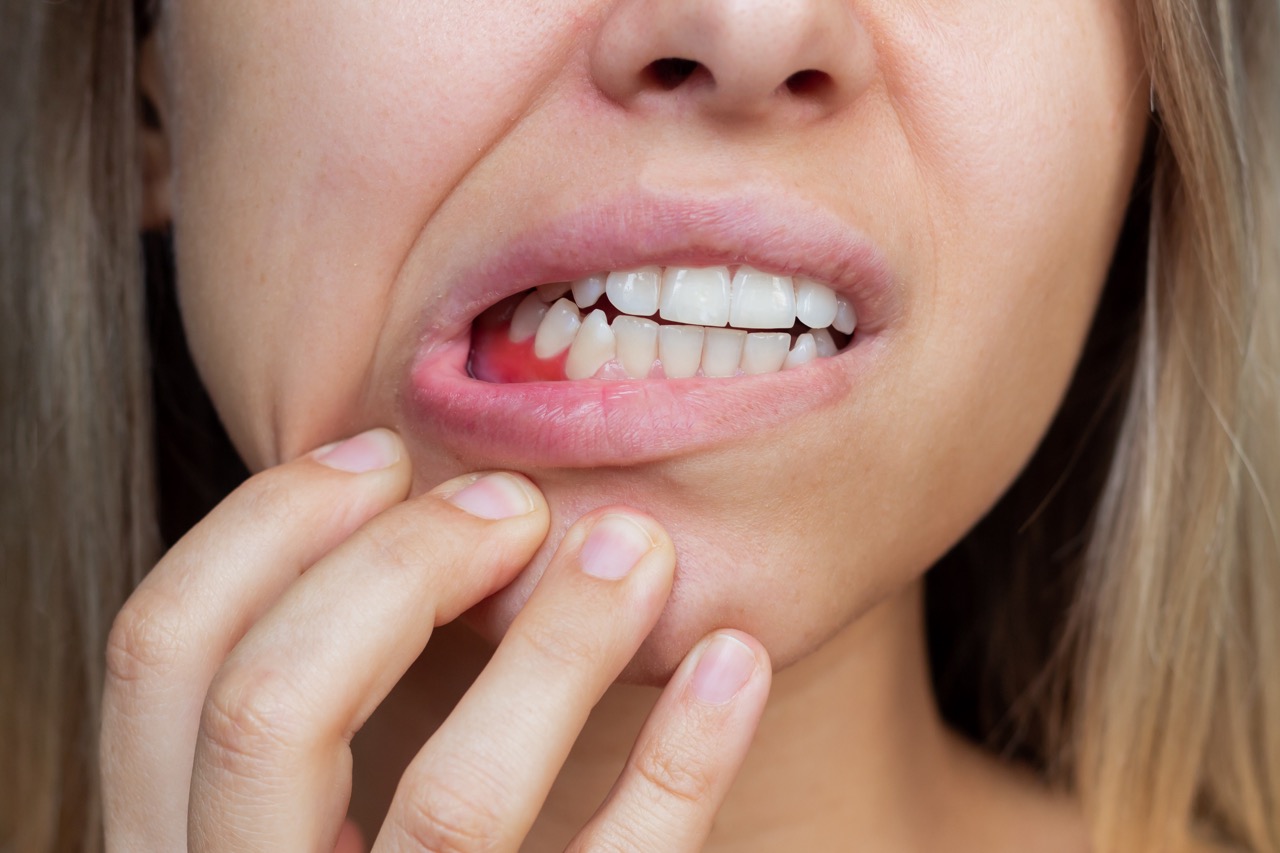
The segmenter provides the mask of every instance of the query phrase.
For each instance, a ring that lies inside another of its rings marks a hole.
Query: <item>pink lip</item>
[[[567,217],[533,229],[500,246],[446,286],[448,294],[426,319],[418,353],[409,372],[406,400],[411,431],[461,457],[509,467],[578,467],[637,464],[718,445],[828,406],[848,395],[879,348],[881,332],[901,315],[903,296],[881,253],[868,239],[830,211],[783,196],[665,197],[636,193],[610,203],[584,206]],[[805,275],[827,283],[852,301],[860,323],[854,345],[840,356],[813,362],[800,369],[761,376],[715,379],[495,384],[475,380],[466,373],[471,323],[480,313],[510,295],[547,282],[570,280],[603,270],[625,269],[643,265],[747,264],[780,274]]]

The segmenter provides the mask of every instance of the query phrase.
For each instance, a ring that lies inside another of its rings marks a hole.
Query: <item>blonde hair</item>
[[[1011,568],[960,626],[929,628],[942,664],[953,636],[979,636],[980,696],[950,688],[944,667],[937,674],[940,700],[949,717],[1070,785],[1083,800],[1098,853],[1182,850],[1201,840],[1256,851],[1280,851],[1280,531],[1280,350],[1280,3],[1274,0],[1147,0],[1137,16],[1159,112],[1147,163],[1091,344],[1076,385],[1094,382],[1111,394],[1072,396],[1029,472],[937,572],[940,584],[965,567],[965,553],[998,550]],[[10,3],[0,13],[0,55],[11,58],[0,82],[0,470],[6,488],[0,513],[0,757],[0,844],[15,851],[90,850],[101,847],[95,744],[105,638],[112,616],[160,552],[154,422],[145,297],[138,236],[135,62],[140,10],[124,0],[84,0],[76,4]],[[1002,630],[1036,651],[1020,662],[1010,655]],[[1119,262],[1146,248],[1137,272]],[[1036,471],[1052,482],[1046,497]]]

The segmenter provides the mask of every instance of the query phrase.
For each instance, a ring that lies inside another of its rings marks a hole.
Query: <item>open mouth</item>
[[[720,378],[777,373],[836,355],[852,346],[858,322],[850,301],[823,283],[807,277],[778,275],[744,265],[703,267],[651,266],[595,274],[572,282],[547,283],[505,299],[476,318],[467,370],[473,378],[493,384],[555,381]]]

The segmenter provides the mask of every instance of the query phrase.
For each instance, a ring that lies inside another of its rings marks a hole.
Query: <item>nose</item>
[[[591,68],[597,85],[606,96],[623,105],[689,109],[724,120],[756,120],[773,114],[792,119],[824,115],[848,105],[863,91],[874,73],[874,49],[869,35],[845,0],[620,0],[609,10],[591,51]]]

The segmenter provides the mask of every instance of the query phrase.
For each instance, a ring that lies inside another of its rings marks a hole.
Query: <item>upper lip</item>
[[[892,322],[902,308],[902,291],[882,251],[863,233],[828,208],[786,194],[737,192],[718,196],[701,193],[695,197],[632,191],[610,199],[590,201],[565,216],[531,226],[477,259],[447,283],[444,299],[434,302],[423,325],[423,354],[464,335],[478,315],[509,296],[544,283],[571,280],[595,273],[643,266],[747,264],[776,274],[805,275],[825,283],[851,300],[857,316],[860,334],[873,334]]]

